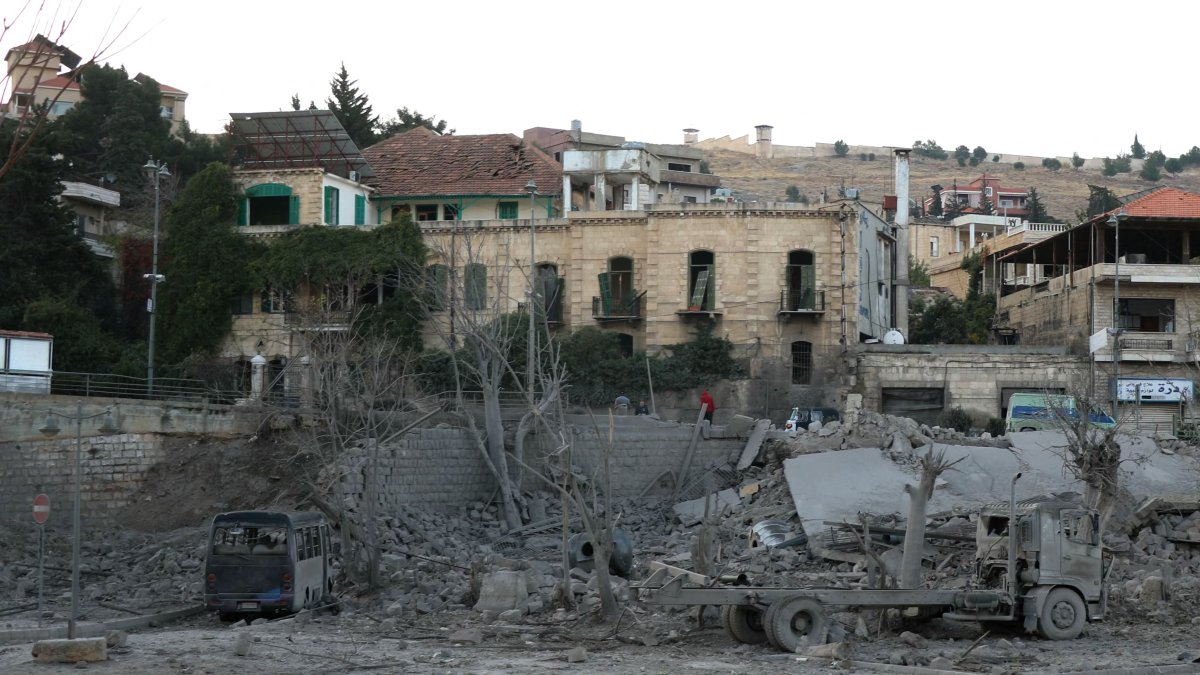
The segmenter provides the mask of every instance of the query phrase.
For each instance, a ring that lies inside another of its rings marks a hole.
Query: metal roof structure
[[[351,171],[357,172],[361,178],[373,177],[374,173],[361,152],[331,110],[303,110],[253,113],[230,113],[230,164],[239,169],[264,169],[321,168],[326,172],[348,178]]]

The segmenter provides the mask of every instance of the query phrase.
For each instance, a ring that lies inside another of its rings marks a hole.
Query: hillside
[[[794,185],[815,204],[822,189],[827,189],[831,199],[837,198],[837,188],[842,185],[859,188],[861,199],[877,202],[892,190],[894,168],[891,157],[880,157],[874,161],[864,161],[855,156],[805,159],[783,158],[760,160],[751,155],[723,150],[706,152],[713,173],[721,176],[724,186],[733,189],[737,197],[746,201],[784,201],[787,186]],[[984,173],[1001,177],[1004,185],[1037,189],[1050,215],[1068,222],[1076,222],[1075,211],[1086,208],[1089,184],[1104,185],[1120,196],[1157,186],[1169,185],[1200,193],[1200,169],[1190,169],[1178,175],[1164,174],[1163,180],[1153,183],[1142,180],[1135,173],[1106,177],[1096,170],[1077,170],[1067,167],[1054,172],[1037,165],[1020,171],[1007,164],[986,162],[976,167],[959,167],[954,159],[933,160],[913,154],[910,166],[910,196],[915,199],[928,195],[930,186],[938,183],[948,190],[955,180],[962,186]]]

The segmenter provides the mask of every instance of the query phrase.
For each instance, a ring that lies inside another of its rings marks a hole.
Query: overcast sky
[[[776,143],[805,145],[842,139],[851,144],[910,145],[917,139],[934,139],[949,150],[960,144],[1013,154],[1105,156],[1128,151],[1135,132],[1147,149],[1177,155],[1200,143],[1192,43],[1200,13],[1200,2],[1026,2],[825,1],[791,2],[528,1],[342,2],[227,0],[145,2],[140,6],[106,0],[85,0],[63,42],[85,58],[95,50],[110,22],[131,23],[110,62],[187,91],[187,118],[198,132],[219,132],[230,113],[288,109],[293,92],[323,107],[331,78],[343,62],[383,118],[402,106],[444,119],[460,134],[513,132],[534,126],[566,127],[579,118],[585,130],[650,142],[681,142],[683,127],[699,128],[701,137],[752,134],[755,124],[773,124]],[[4,51],[29,37],[29,14],[4,38]],[[24,0],[4,0],[4,18],[9,21]]]

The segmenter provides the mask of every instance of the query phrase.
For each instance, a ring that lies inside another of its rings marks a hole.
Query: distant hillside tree
[[[1084,165],[1085,161],[1077,152],[1072,155],[1071,162],[1073,168],[1078,169]]]
[[[940,185],[935,185],[932,187],[933,197],[930,208],[930,215],[937,217],[941,217],[943,214],[943,209],[941,199],[941,195],[942,189]]]
[[[1052,171],[1057,171],[1061,169],[1062,165],[1061,161],[1056,158],[1044,158],[1042,161],[1042,166]]]
[[[995,211],[992,199],[987,196],[985,191],[981,191],[979,207],[977,208],[977,212],[983,215],[994,215]]]
[[[796,185],[788,185],[785,192],[787,202],[800,202],[804,196]]]
[[[1018,171],[1023,171],[1026,167],[1023,161],[1018,161],[1013,164],[1013,168]]]
[[[971,150],[965,145],[958,145],[954,152],[954,156],[959,166],[966,166],[967,160],[971,158]]]
[[[1035,187],[1029,187],[1026,207],[1028,212],[1027,219],[1031,222],[1037,223],[1056,222],[1058,221],[1049,215]]]
[[[1172,174],[1176,174],[1181,173],[1184,167],[1182,161],[1177,158],[1170,158],[1164,162],[1164,169]]]
[[[1121,173],[1130,173],[1132,170],[1131,159],[1129,155],[1119,155],[1114,159],[1106,157],[1103,160],[1103,175],[1111,177]]]
[[[1161,171],[1159,165],[1150,162],[1146,162],[1139,174],[1142,179],[1151,182],[1155,182],[1161,179]]]
[[[1140,159],[1144,159],[1146,156],[1146,152],[1144,146],[1139,141],[1137,134],[1135,134],[1135,137],[1131,146],[1131,154],[1133,158]]]
[[[987,158],[988,153],[985,148],[981,146],[977,146],[972,152],[972,158],[976,160],[976,163],[981,162]]]
[[[361,149],[369,146],[375,142],[375,129],[378,123],[378,117],[373,114],[373,109],[366,94],[361,92],[357,86],[357,80],[351,80],[343,62],[341,68],[330,82],[331,96],[326,102],[327,108],[332,111],[357,146]]]
[[[938,160],[946,160],[950,155],[935,141],[931,139],[926,141],[915,141],[913,145],[913,150],[920,156]]]
[[[848,154],[849,150],[849,146],[844,141],[839,139],[834,145],[835,154],[839,157],[844,157]]]

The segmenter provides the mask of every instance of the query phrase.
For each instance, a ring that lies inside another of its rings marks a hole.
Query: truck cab
[[[1103,563],[1098,513],[1074,502],[1041,498],[1018,503],[1016,507],[1015,588],[1009,591],[1021,606],[1017,613],[1026,618],[1026,626],[1032,630],[1051,591],[1057,588],[1070,589],[1086,607],[1086,619],[1093,620],[1103,619],[1105,606],[1102,594]],[[980,513],[976,534],[977,582],[985,588],[1006,589],[1011,578],[1008,570],[1009,504],[986,506]]]

